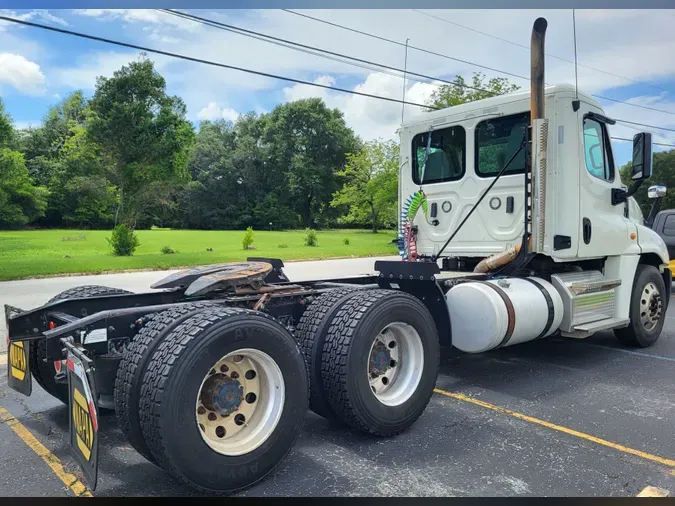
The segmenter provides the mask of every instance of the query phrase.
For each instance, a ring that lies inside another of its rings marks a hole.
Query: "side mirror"
[[[643,131],[642,133],[636,134],[633,139],[633,153],[632,166],[630,171],[632,180],[639,181],[650,178],[652,174],[652,147],[651,134]]]
[[[665,196],[667,192],[667,190],[666,186],[662,185],[655,185],[648,188],[648,198],[651,199],[661,198]]]

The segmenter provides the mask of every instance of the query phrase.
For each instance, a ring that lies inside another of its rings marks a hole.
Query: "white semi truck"
[[[389,437],[409,428],[425,410],[437,381],[441,346],[452,346],[466,353],[478,353],[558,334],[580,339],[610,328],[626,346],[652,346],[662,331],[672,280],[666,244],[644,222],[630,194],[651,174],[651,145],[648,133],[635,136],[631,188],[622,188],[606,125],[613,123],[592,98],[567,85],[544,87],[544,39],[546,20],[535,21],[532,36],[532,80],[530,93],[496,97],[425,114],[401,128],[400,210],[400,261],[375,262],[375,275],[293,282],[285,277],[281,260],[253,258],[244,263],[203,266],[174,274],[152,286],[152,291],[134,294],[102,286],[82,286],[59,294],[44,305],[29,311],[5,305],[8,333],[9,387],[30,396],[33,381],[69,406],[71,447],[92,489],[97,484],[99,409],[113,409],[126,440],[142,455],[185,484],[201,492],[224,493],[246,488],[269,474],[291,450],[307,409],[368,434]]]

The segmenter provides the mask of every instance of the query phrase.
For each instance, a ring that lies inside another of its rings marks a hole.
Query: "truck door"
[[[434,254],[455,230],[503,166],[517,150],[526,134],[529,123],[529,112],[477,120],[472,125],[441,127],[432,131],[430,140],[428,131],[412,136],[412,185],[406,185],[403,198],[421,187],[427,196],[431,216],[427,220],[421,219],[415,222],[419,227],[418,252],[425,254]],[[525,161],[524,151],[521,151],[473,215],[445,251],[443,256],[484,256],[503,251],[507,246],[520,242],[523,226],[523,197]],[[437,216],[433,216],[432,206]],[[425,160],[428,145],[429,153]]]
[[[600,117],[594,116],[591,108],[582,102],[581,107],[578,112],[579,130],[581,138],[579,145],[579,169],[580,173],[579,196],[579,231],[578,258],[589,258],[621,254],[627,248],[629,231],[628,220],[624,214],[624,205],[612,205],[611,200],[612,188],[621,188],[620,176],[614,160],[607,126]]]

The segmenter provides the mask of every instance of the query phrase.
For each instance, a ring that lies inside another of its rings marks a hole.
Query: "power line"
[[[16,19],[4,16],[0,16],[1,20],[12,22],[46,30],[88,39],[157,54],[218,67],[285,81],[322,88],[349,94],[362,96],[397,103],[402,103],[428,109],[438,109],[427,105],[361,92],[321,84],[244,68],[211,61],[170,52],[146,47],[73,31],[32,22]]]
[[[382,73],[393,76],[400,77],[399,75],[393,72],[388,72],[384,70],[379,70],[372,65],[362,64],[356,63],[339,58],[317,52],[313,50],[300,47],[293,47],[291,42],[287,43],[273,40],[271,36],[257,32],[253,32],[230,25],[218,24],[218,22],[201,18],[177,11],[173,11],[169,9],[155,9],[158,11],[166,14],[170,14],[184,19],[201,23],[205,25],[224,30],[235,34],[244,36],[282,47],[321,57],[338,62],[347,64]],[[424,81],[419,80],[419,82],[428,82]]]
[[[376,67],[397,72],[402,75],[387,72],[383,73],[401,78],[407,74],[428,80],[441,82],[452,85],[486,93],[492,96],[497,95],[485,89],[451,81],[436,77],[409,71],[367,60],[362,59],[285,39],[219,22],[187,13],[170,9],[157,9],[158,11],[198,22],[210,26],[278,45],[284,47],[340,62],[372,70]],[[592,95],[596,98],[663,113],[675,116],[672,112],[597,95]],[[346,60],[352,60],[366,65],[361,65]],[[408,49],[414,46],[403,44]],[[416,79],[411,79],[420,82],[429,82]]]
[[[398,41],[359,30],[312,16],[287,9],[281,9],[282,11],[302,17],[331,26],[362,35],[383,41],[401,46],[406,45]],[[455,58],[450,56],[414,46],[409,46],[409,48],[415,50],[477,67],[482,68],[513,77],[530,81],[529,77],[524,76],[488,67],[472,62]],[[590,94],[595,98],[623,104],[629,106],[653,111],[671,115],[675,115],[673,112],[615,99],[610,98],[594,94]],[[608,73],[609,75],[630,80],[629,78]],[[647,83],[643,83],[639,81],[633,81],[639,84],[655,87]],[[513,44],[529,49],[526,46],[515,43]],[[452,24],[456,24],[446,19],[445,21]],[[422,14],[429,15],[420,11],[416,11]],[[504,42],[511,42],[503,38]],[[668,91],[662,88],[656,87],[661,90]],[[599,70],[591,67],[587,67],[594,70]],[[556,58],[558,58],[552,55],[547,55]],[[500,37],[495,38],[502,40]],[[581,64],[579,66],[586,67]],[[479,32],[488,35],[487,33]]]
[[[509,44],[529,50],[528,46],[485,32],[463,25],[439,16],[435,15],[416,9],[410,9],[418,13],[455,26],[498,40]],[[616,74],[600,69],[582,64],[575,61],[573,61],[552,54],[546,53],[546,56],[568,63],[573,64],[608,75],[638,84],[649,86],[662,91],[671,91],[655,85]]]
[[[616,122],[645,127],[649,128],[653,128],[657,129],[671,132],[675,132],[675,129],[671,128],[656,126],[642,123],[625,120],[617,119],[618,118],[613,118]]]
[[[485,89],[469,85],[406,70],[376,62],[366,60],[289,40],[219,22],[187,13],[170,9],[157,9],[161,12],[197,22],[210,26],[278,45],[292,49],[348,64],[355,65],[372,70],[376,67],[396,72],[402,75],[387,73],[401,78],[405,75],[419,77],[431,81],[436,81],[451,85],[487,93],[492,96],[497,94]],[[345,60],[352,60],[367,65],[367,67]],[[339,60],[331,57],[341,58]],[[418,82],[428,82],[418,80]]]
[[[411,105],[422,108],[438,110],[439,108],[423,104],[351,90],[293,78],[220,63],[170,52],[114,40],[41,24],[0,15],[0,20],[2,20],[64,34],[97,41],[147,52],[208,65],[266,77],[340,92],[348,94],[362,96],[400,104]],[[673,129],[624,120],[614,119],[618,122],[675,132]]]
[[[668,111],[638,104],[634,104],[629,102],[623,101],[602,96],[598,95],[591,95],[596,98],[626,105],[630,105],[636,107],[657,112],[659,112],[675,116],[675,112]]]
[[[654,142],[652,144],[654,145],[675,148],[675,144],[670,144]],[[611,139],[616,140],[630,142],[632,142],[632,139],[630,139],[619,137],[611,137]]]
[[[520,75],[461,59],[415,46],[409,45],[409,49],[411,49],[443,58],[462,63],[494,72],[525,80],[529,82],[530,78],[525,76]],[[348,27],[335,23],[287,9],[281,9],[282,11],[299,16],[303,17],[332,26],[373,38],[401,46],[405,46],[405,44],[397,41]]]

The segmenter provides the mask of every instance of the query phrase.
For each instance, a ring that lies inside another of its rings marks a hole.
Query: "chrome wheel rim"
[[[653,282],[649,282],[644,288],[641,296],[640,305],[640,314],[641,322],[646,331],[652,331],[658,324],[661,318],[663,304],[660,292]]]
[[[205,376],[199,388],[195,409],[196,423],[202,438],[211,449],[222,455],[235,456],[249,453],[257,448],[267,440],[276,428],[282,413],[285,401],[285,391],[283,375],[277,363],[266,353],[255,349],[240,349],[228,354],[215,363]]]
[[[395,322],[386,326],[376,337],[370,349],[367,367],[367,376],[371,390],[378,401],[387,406],[398,406],[404,403],[412,397],[420,383],[424,366],[424,350],[421,338],[416,330],[411,326],[402,322]]]

